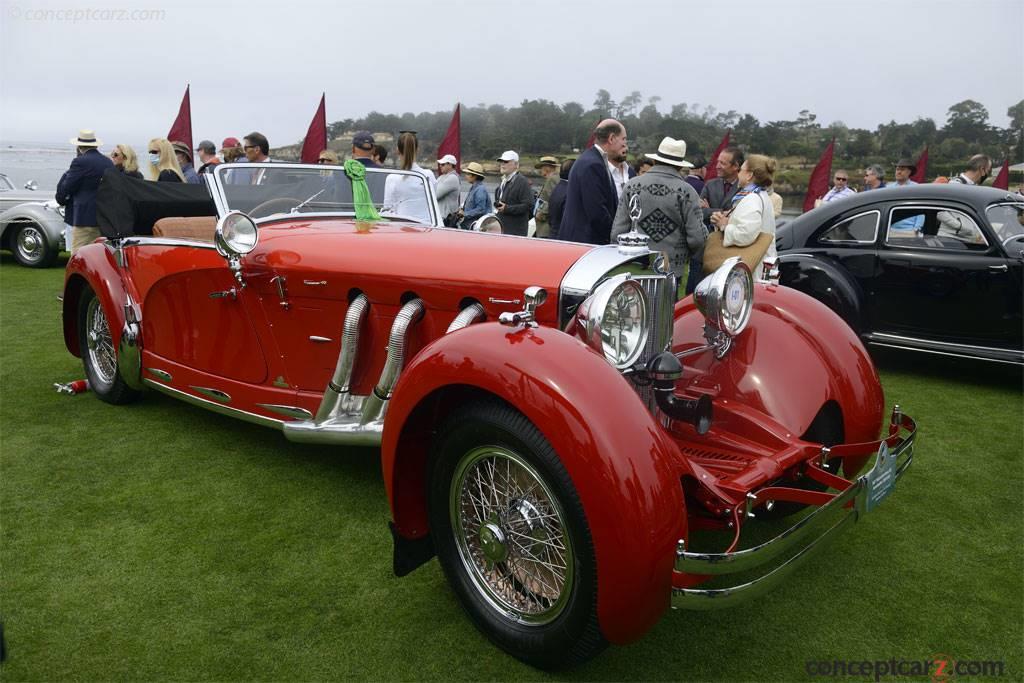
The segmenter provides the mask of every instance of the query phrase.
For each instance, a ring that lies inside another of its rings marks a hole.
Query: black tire
[[[138,399],[142,393],[126,385],[119,372],[116,349],[113,347],[107,314],[100,301],[91,287],[85,286],[79,301],[78,318],[79,346],[89,387],[97,397],[108,403],[118,405],[130,403]]]
[[[597,623],[597,576],[593,544],[583,509],[570,478],[551,445],[527,418],[505,403],[495,400],[463,406],[447,419],[432,447],[428,499],[430,522],[437,555],[448,580],[476,627],[507,653],[537,668],[550,669],[574,666],[596,655],[607,646]],[[473,500],[472,493],[486,490],[484,499]]]
[[[844,436],[841,410],[835,403],[828,403],[819,412],[801,439],[826,446],[831,446],[843,442]],[[790,502],[775,502],[770,511],[762,506],[755,511],[757,517],[766,520],[777,519],[797,513],[807,508],[805,504]],[[826,491],[828,487],[812,479],[806,477],[797,481],[776,481],[776,485],[821,492]],[[838,476],[842,463],[842,458],[832,458],[826,462],[823,469]]]
[[[34,268],[41,268],[53,266],[58,257],[58,249],[56,245],[51,245],[42,228],[35,223],[28,222],[18,225],[11,239],[10,247],[16,260],[23,266]]]

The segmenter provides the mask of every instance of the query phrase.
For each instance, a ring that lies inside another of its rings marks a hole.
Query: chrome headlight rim
[[[651,305],[646,292],[637,280],[633,279],[630,274],[623,274],[604,281],[594,291],[578,308],[576,316],[584,341],[600,353],[612,366],[621,371],[632,367],[638,362],[644,351],[650,330]],[[615,296],[627,289],[635,294],[641,310],[635,325],[638,330],[634,343],[623,359],[609,355],[605,348],[603,334],[610,324],[607,313],[608,307]]]
[[[732,337],[736,337],[743,332],[750,320],[753,307],[753,277],[749,267],[738,257],[730,257],[717,270],[699,283],[694,293],[694,300],[698,308],[712,327]]]
[[[258,229],[255,222],[248,214],[236,210],[228,213],[217,221],[215,232],[215,247],[222,256],[229,257],[236,257],[248,254],[255,248],[258,242]]]

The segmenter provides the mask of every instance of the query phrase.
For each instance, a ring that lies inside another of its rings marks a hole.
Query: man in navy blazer
[[[612,178],[609,163],[619,164],[625,158],[628,150],[625,126],[613,119],[607,119],[600,122],[595,132],[595,145],[582,154],[573,165],[569,175],[565,207],[559,231],[559,239],[598,245],[609,244],[611,227],[618,206],[618,194]]]
[[[78,154],[58,183],[56,193],[58,203],[71,207],[71,215],[66,217],[66,223],[73,227],[69,249],[73,255],[79,248],[96,240],[100,235],[96,211],[96,195],[103,173],[108,169],[113,167],[113,162],[97,150],[101,143],[93,131],[82,129],[77,139],[70,139],[71,143],[76,145]]]

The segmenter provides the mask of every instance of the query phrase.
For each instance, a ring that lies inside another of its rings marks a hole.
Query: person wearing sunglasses
[[[833,187],[826,193],[822,199],[822,203],[826,203],[838,199],[856,194],[855,190],[849,187],[849,174],[844,170],[840,169],[835,172],[833,178]]]
[[[137,156],[132,147],[125,144],[117,144],[109,155],[111,160],[116,168],[126,175],[140,180],[144,178],[138,167],[138,163]]]

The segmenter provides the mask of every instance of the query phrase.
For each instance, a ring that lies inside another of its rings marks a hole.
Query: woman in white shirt
[[[383,214],[410,218],[429,224],[434,222],[427,202],[428,196],[423,184],[414,177],[394,174],[388,176],[385,183]],[[433,187],[436,181],[433,174],[419,166],[415,160],[418,147],[418,142],[414,132],[406,131],[400,134],[397,143],[398,167],[404,170],[418,172]]]
[[[767,156],[754,154],[747,157],[738,174],[738,181],[743,188],[734,196],[732,209],[728,212],[716,211],[711,216],[711,221],[716,228],[723,231],[723,246],[750,246],[761,232],[770,234],[773,238],[762,260],[776,255],[774,239],[776,229],[773,206],[767,190],[771,187],[776,166],[775,160]],[[762,277],[763,264],[760,264],[754,274],[755,279]]]

